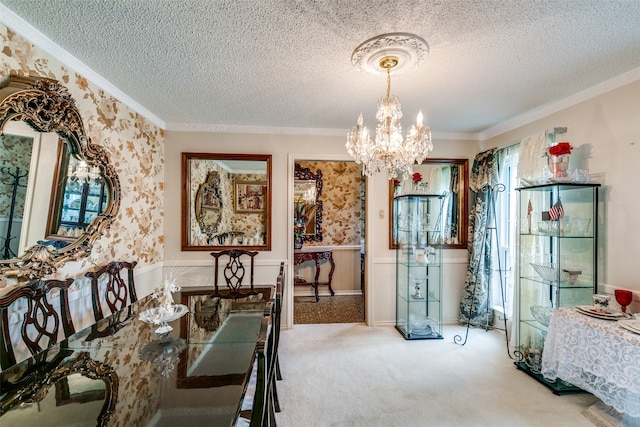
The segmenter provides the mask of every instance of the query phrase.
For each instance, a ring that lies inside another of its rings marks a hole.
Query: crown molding
[[[0,3],[0,22],[20,35],[33,44],[59,61],[101,88],[124,104],[136,111],[161,128],[166,126],[165,122],[130,97],[125,93],[50,39],[26,21],[5,6]]]
[[[265,134],[296,135],[338,136],[347,136],[347,130],[339,129],[309,128],[299,128],[256,126],[235,125],[213,124],[191,123],[168,123],[165,130],[188,132],[232,133]]]
[[[435,131],[437,132],[432,132],[432,140],[455,140],[482,141],[480,138],[480,134],[476,132],[441,132]]]
[[[636,81],[640,79],[640,67],[639,67],[593,86],[556,102],[539,107],[505,121],[497,125],[478,133],[479,141],[484,141],[520,127],[593,98]]]
[[[262,126],[253,126],[233,125],[211,124],[177,123],[168,123],[166,127],[167,131],[192,132],[219,133],[260,134],[293,135],[332,136],[347,137],[348,129],[303,128],[270,127]],[[452,132],[433,132],[431,138],[441,140],[463,140],[480,141],[478,133]]]

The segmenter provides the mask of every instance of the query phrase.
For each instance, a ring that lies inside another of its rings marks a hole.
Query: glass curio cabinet
[[[542,354],[548,326],[554,308],[592,304],[592,295],[597,292],[598,270],[598,184],[552,183],[518,188],[518,258],[517,337],[516,366],[547,386],[556,394],[579,390],[574,386],[561,380],[549,382],[541,374]]]
[[[417,194],[409,194],[394,197],[394,210],[395,216],[394,225],[397,238],[396,261],[396,329],[407,339],[442,339],[442,247],[443,225],[442,216],[445,195]]]

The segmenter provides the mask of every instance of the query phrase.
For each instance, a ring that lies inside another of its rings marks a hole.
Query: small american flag
[[[559,219],[563,218],[564,214],[564,210],[560,198],[558,198],[558,201],[553,205],[549,211],[549,216],[550,220],[555,221],[559,220]]]

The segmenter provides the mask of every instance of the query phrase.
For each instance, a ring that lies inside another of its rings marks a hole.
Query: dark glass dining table
[[[154,332],[158,326],[141,321],[138,314],[157,305],[157,301],[149,296],[79,332],[44,351],[0,372],[0,426],[106,425],[111,426],[228,426],[234,424],[255,358],[255,349],[272,288],[256,288],[257,294],[241,299],[211,297],[213,290],[209,288],[186,288],[174,294],[174,301],[188,306],[188,314],[168,324],[174,328],[168,335],[160,336]]]

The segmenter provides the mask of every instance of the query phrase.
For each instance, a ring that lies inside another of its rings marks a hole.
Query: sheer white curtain
[[[518,151],[518,158],[517,162],[511,163],[516,167],[517,173],[516,179],[523,178],[530,180],[537,180],[543,177],[543,174],[547,164],[547,159],[545,155],[548,145],[548,135],[546,131],[543,131],[529,136],[521,140]]]
[[[496,200],[496,217],[498,245],[494,245],[492,257],[496,260],[500,257],[500,267],[502,271],[502,285],[500,281],[501,276],[497,270],[493,272],[491,290],[491,302],[495,310],[502,311],[502,292],[504,292],[505,300],[504,315],[510,320],[513,312],[515,280],[516,254],[517,196],[515,189],[518,187],[521,143],[497,150],[497,155],[499,175],[499,182],[505,185],[505,191],[499,194]],[[494,271],[498,268],[497,262],[493,264]]]

